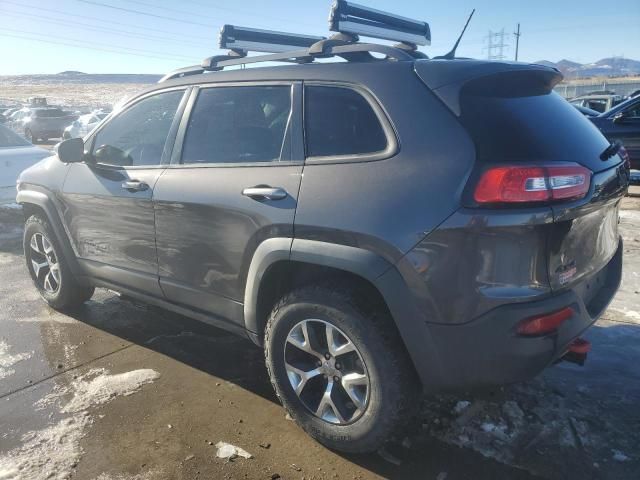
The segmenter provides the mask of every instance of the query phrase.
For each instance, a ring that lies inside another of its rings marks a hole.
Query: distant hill
[[[566,79],[583,78],[588,77],[601,76],[614,77],[640,75],[640,61],[618,57],[611,57],[602,59],[590,64],[582,64],[564,59],[555,63],[545,60],[541,60],[536,63],[556,68],[562,72]]]
[[[0,76],[0,84],[9,85],[27,85],[84,84],[152,84],[157,82],[163,75],[143,74],[90,74],[77,71],[65,71],[57,74],[44,74],[22,75]]]

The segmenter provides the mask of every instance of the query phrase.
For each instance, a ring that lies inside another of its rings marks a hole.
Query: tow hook
[[[577,338],[569,345],[567,353],[562,357],[562,361],[563,360],[583,366],[586,360],[588,352],[591,350],[591,344],[589,341],[582,338]]]

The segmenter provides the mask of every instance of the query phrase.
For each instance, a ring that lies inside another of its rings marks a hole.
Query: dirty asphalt
[[[594,348],[585,368],[563,363],[549,369],[536,380],[494,391],[424,399],[421,418],[405,438],[397,439],[382,454],[346,455],[331,452],[313,441],[286,416],[270,388],[261,351],[247,341],[195,321],[156,308],[131,302],[101,288],[84,308],[65,314],[50,310],[37,295],[28,277],[21,251],[21,211],[0,207],[0,478],[28,478],[120,480],[189,479],[322,479],[414,478],[439,480],[478,479],[586,478],[623,480],[640,478],[640,198],[626,198],[620,220],[626,253],[622,289],[602,319],[587,334]],[[219,459],[215,456],[219,440],[246,449],[254,458]]]

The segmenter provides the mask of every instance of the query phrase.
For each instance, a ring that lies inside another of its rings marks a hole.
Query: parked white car
[[[85,136],[95,128],[108,114],[108,113],[101,111],[97,111],[81,116],[65,129],[63,133],[63,139],[76,138],[81,138]]]
[[[3,125],[0,125],[0,203],[7,203],[15,201],[16,191],[16,181],[20,173],[25,169],[33,165],[42,159],[51,155],[51,152],[42,148],[34,146],[27,140]]]

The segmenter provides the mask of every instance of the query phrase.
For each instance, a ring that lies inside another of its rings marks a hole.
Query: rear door
[[[81,263],[93,277],[162,297],[158,284],[153,205],[152,201],[155,184],[169,161],[171,152],[186,94],[183,88],[154,93],[136,100],[113,117],[88,139],[85,147],[93,162],[72,164],[63,187],[64,219]]]
[[[169,300],[243,325],[243,298],[248,266],[258,245],[269,237],[293,237],[293,224],[303,165],[302,136],[300,117],[301,85],[289,81],[251,84],[231,84],[204,86],[194,91],[180,131],[171,164],[157,183],[154,195],[156,214],[156,237],[161,288]]]

